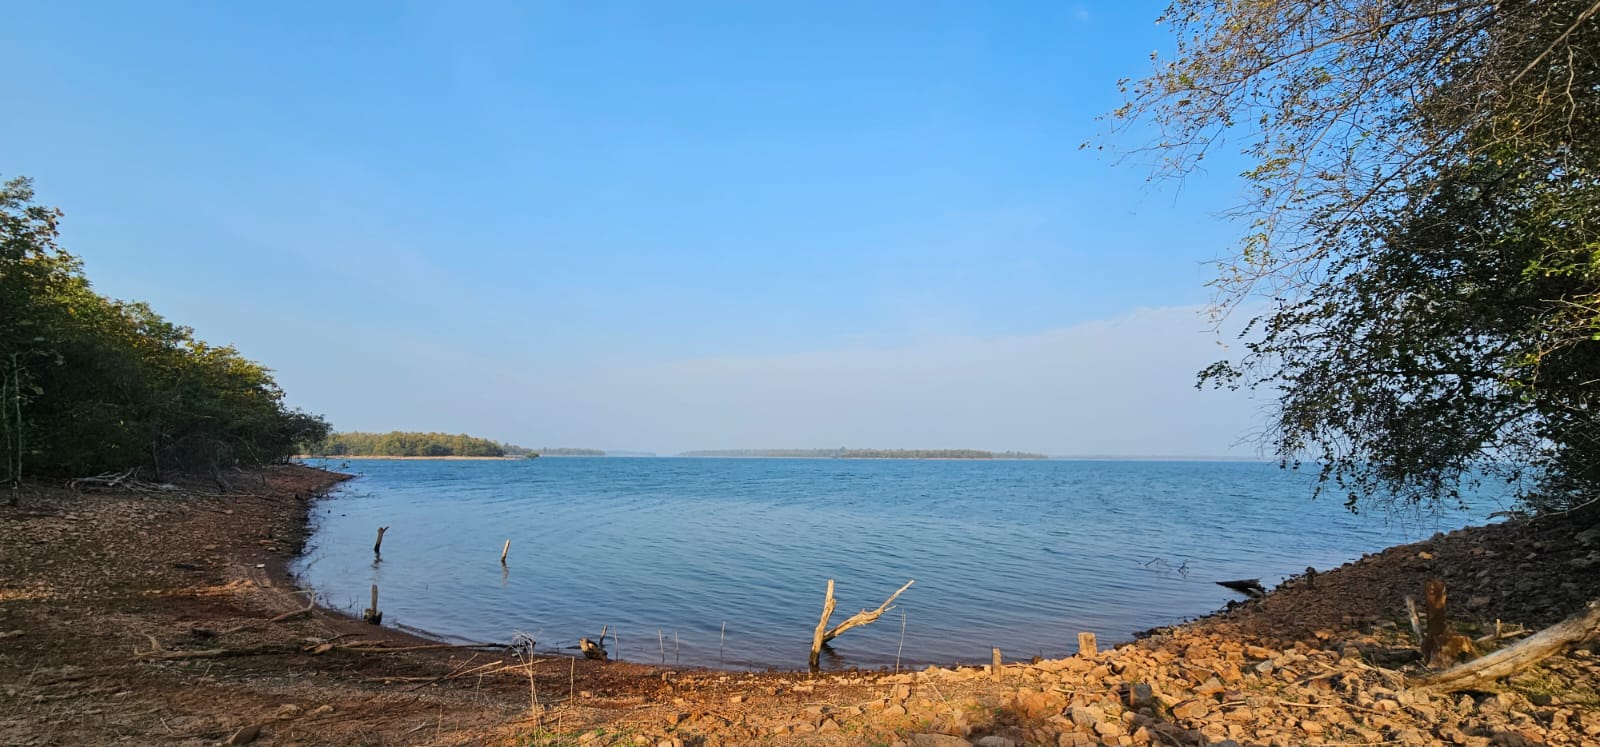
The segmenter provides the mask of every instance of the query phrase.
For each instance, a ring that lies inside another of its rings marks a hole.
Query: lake
[[[1310,565],[1325,570],[1385,547],[1480,521],[1498,505],[1437,515],[1351,515],[1337,498],[1309,499],[1314,477],[1256,462],[827,460],[823,459],[564,458],[506,461],[308,460],[309,464],[360,475],[314,506],[309,548],[291,569],[329,605],[360,615],[371,583],[379,583],[384,622],[421,629],[446,639],[505,642],[520,632],[536,639],[539,650],[571,653],[580,637],[596,638],[605,625],[618,636],[607,648],[627,661],[749,669],[804,667],[829,577],[837,580],[835,624],[861,608],[874,608],[907,580],[917,581],[879,621],[836,638],[823,666],[868,668],[986,662],[993,646],[1011,659],[1072,654],[1078,631],[1093,631],[1103,644],[1130,639],[1133,632],[1209,613],[1237,596],[1214,581],[1258,577],[1269,587]],[[389,526],[379,563],[371,548],[378,526]],[[508,565],[498,562],[504,540],[512,539]]]

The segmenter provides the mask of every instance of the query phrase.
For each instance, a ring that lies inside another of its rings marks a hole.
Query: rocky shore
[[[1418,687],[1423,670],[1404,604],[1431,579],[1446,582],[1453,626],[1472,638],[1521,627],[1534,631],[1575,615],[1600,594],[1600,509],[1466,529],[1293,579],[1263,598],[1091,655],[977,668],[930,668],[920,672],[738,673],[544,657],[528,661],[507,650],[451,648],[305,605],[285,570],[303,542],[307,509],[339,476],[299,466],[231,478],[228,491],[197,484],[174,493],[80,493],[49,486],[25,487],[17,507],[0,507],[0,745],[164,744],[365,745],[713,745],[717,744],[918,745],[1600,745],[1600,644],[1593,636],[1480,692],[1444,692]]]

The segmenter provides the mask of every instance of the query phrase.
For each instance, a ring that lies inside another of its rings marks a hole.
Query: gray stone
[[[908,734],[908,741],[912,747],[972,747],[966,739],[949,735],[928,733]]]

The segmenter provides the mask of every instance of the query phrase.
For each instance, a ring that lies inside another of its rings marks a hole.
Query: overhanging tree
[[[1235,251],[1221,263],[1214,309],[1224,315],[1251,299],[1267,298],[1268,309],[1249,324],[1243,355],[1202,371],[1202,382],[1271,390],[1278,406],[1265,440],[1288,464],[1309,458],[1355,507],[1368,495],[1431,503],[1449,497],[1472,475],[1499,476],[1535,508],[1558,508],[1583,500],[1600,486],[1600,24],[1600,3],[1589,0],[1349,0],[1177,0],[1162,18],[1179,35],[1176,55],[1143,80],[1124,83],[1127,103],[1114,114],[1118,122],[1153,126],[1160,174],[1185,175],[1228,138],[1243,139],[1250,195],[1238,211],[1252,226]]]

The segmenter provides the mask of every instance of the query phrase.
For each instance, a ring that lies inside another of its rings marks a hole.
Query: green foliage
[[[1201,373],[1207,383],[1272,391],[1279,405],[1264,439],[1289,465],[1310,459],[1354,507],[1372,496],[1431,504],[1455,496],[1460,486],[1482,476],[1498,477],[1535,509],[1560,509],[1600,490],[1600,104],[1600,4],[1588,0],[1512,3],[1486,1],[1368,0],[1337,4],[1256,0],[1176,0],[1165,15],[1180,36],[1177,58],[1158,64],[1155,74],[1127,87],[1129,103],[1117,116],[1155,125],[1168,174],[1184,174],[1225,134],[1243,135],[1254,166],[1244,174],[1254,190],[1241,212],[1253,225],[1216,280],[1218,314],[1265,296],[1271,305],[1249,325],[1244,354]]]
[[[29,473],[75,475],[139,466],[154,468],[156,475],[169,468],[195,470],[268,463],[288,458],[298,442],[324,437],[329,427],[320,417],[285,408],[281,392],[265,367],[242,358],[234,348],[213,346],[193,338],[191,329],[168,323],[144,304],[117,301],[94,294],[78,260],[56,245],[59,211],[34,204],[31,181],[17,178],[0,186],[0,398],[5,404],[0,430],[6,458],[0,468],[0,479],[14,481]]]
[[[459,434],[429,433],[393,431],[386,433],[352,432],[332,433],[326,440],[306,447],[307,453],[322,456],[463,457],[486,457],[525,456],[530,452],[520,447],[501,444],[491,440]]]
[[[687,457],[756,457],[779,458],[838,458],[861,459],[1046,459],[1046,455],[1016,451],[997,452],[969,449],[839,449],[749,449],[689,451],[680,455]]]

